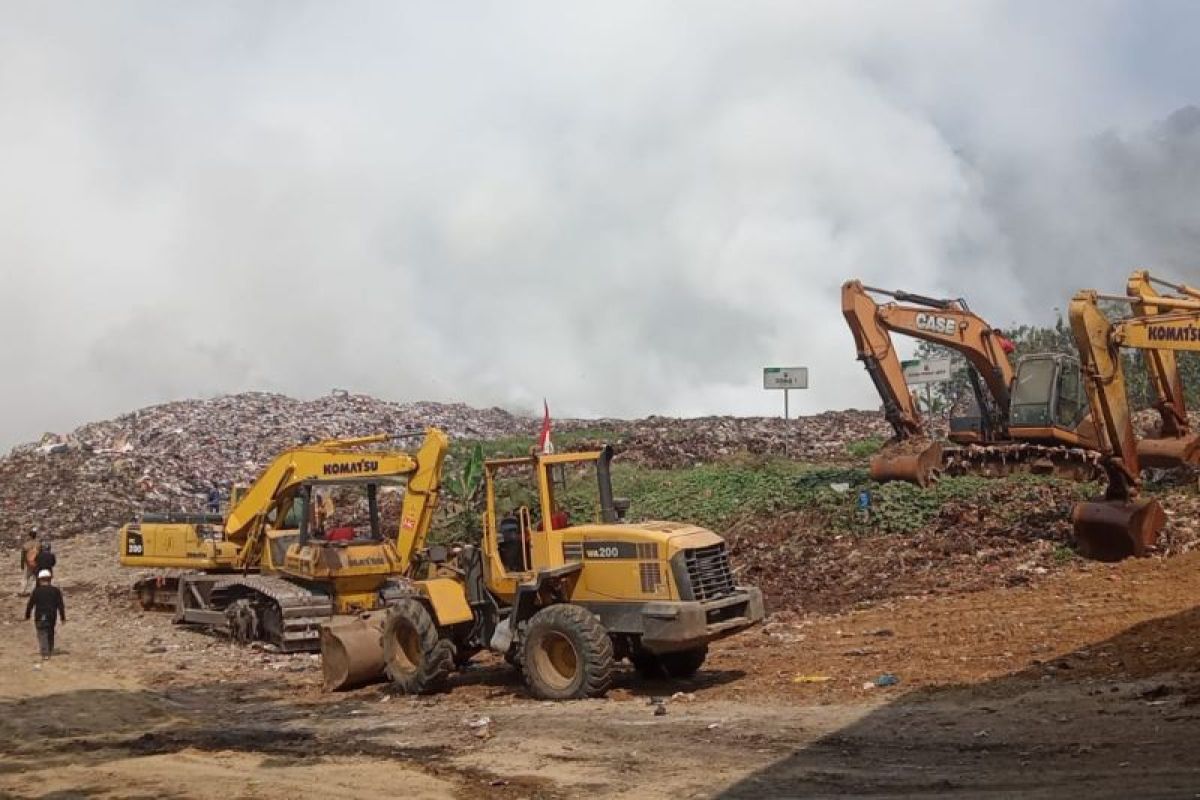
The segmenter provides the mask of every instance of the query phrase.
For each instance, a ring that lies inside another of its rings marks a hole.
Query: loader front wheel
[[[533,695],[541,699],[560,700],[602,696],[611,684],[613,661],[612,643],[607,632],[596,616],[582,607],[564,603],[549,606],[536,613],[530,621],[523,641],[521,663],[527,686]]]
[[[405,693],[416,694],[432,691],[445,681],[454,668],[454,647],[452,643],[439,637],[435,622],[424,605],[415,599],[404,599],[396,602],[389,608],[382,635],[385,670],[390,680]]]

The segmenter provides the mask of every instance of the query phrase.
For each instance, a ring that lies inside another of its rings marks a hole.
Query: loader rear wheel
[[[521,661],[526,683],[533,695],[542,699],[560,700],[602,696],[611,684],[613,661],[612,643],[607,632],[596,616],[582,607],[566,603],[552,605],[539,611],[531,618],[524,638]]]
[[[454,647],[452,643],[439,637],[435,622],[424,605],[415,599],[404,599],[396,602],[389,608],[382,635],[385,670],[390,680],[405,693],[416,694],[427,692],[437,688],[454,669]]]

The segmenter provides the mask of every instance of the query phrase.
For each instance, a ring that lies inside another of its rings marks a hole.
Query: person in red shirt
[[[1006,354],[1010,355],[1014,353],[1016,348],[1012,340],[1008,339],[999,329],[994,329],[993,333],[996,337],[1002,349]]]

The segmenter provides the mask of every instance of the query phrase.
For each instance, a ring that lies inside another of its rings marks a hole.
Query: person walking
[[[29,595],[35,583],[36,569],[36,559],[39,549],[36,530],[32,530],[28,534],[27,538],[21,549],[20,557],[23,580],[21,595]]]
[[[53,652],[55,629],[58,620],[65,624],[65,607],[61,590],[51,584],[52,576],[49,570],[41,570],[37,575],[37,586],[33,589],[25,611],[25,619],[29,620],[32,612],[42,661],[48,660]]]
[[[56,556],[51,549],[51,543],[48,541],[42,541],[35,558],[34,570],[38,573],[49,570],[52,574],[57,561]]]
[[[54,565],[59,563],[59,558],[51,551],[49,542],[42,542],[40,547],[37,548],[37,556],[34,560],[34,569],[38,572],[45,570],[54,573]]]

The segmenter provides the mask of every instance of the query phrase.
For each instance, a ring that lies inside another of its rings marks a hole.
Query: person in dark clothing
[[[44,570],[52,572],[56,564],[56,555],[52,552],[50,543],[47,541],[43,541],[35,558],[34,568],[38,574]]]
[[[207,509],[209,513],[216,514],[220,512],[221,498],[221,494],[219,488],[215,487],[210,488],[207,494]]]
[[[515,511],[511,511],[501,518],[498,525],[498,550],[503,565],[509,571],[519,571],[523,568],[521,530],[519,518]]]
[[[38,580],[27,604],[24,618],[29,621],[32,611],[42,660],[49,660],[54,648],[54,636],[56,624],[60,619],[65,624],[65,607],[61,590],[51,584],[52,575],[48,570],[41,570],[37,576]]]

